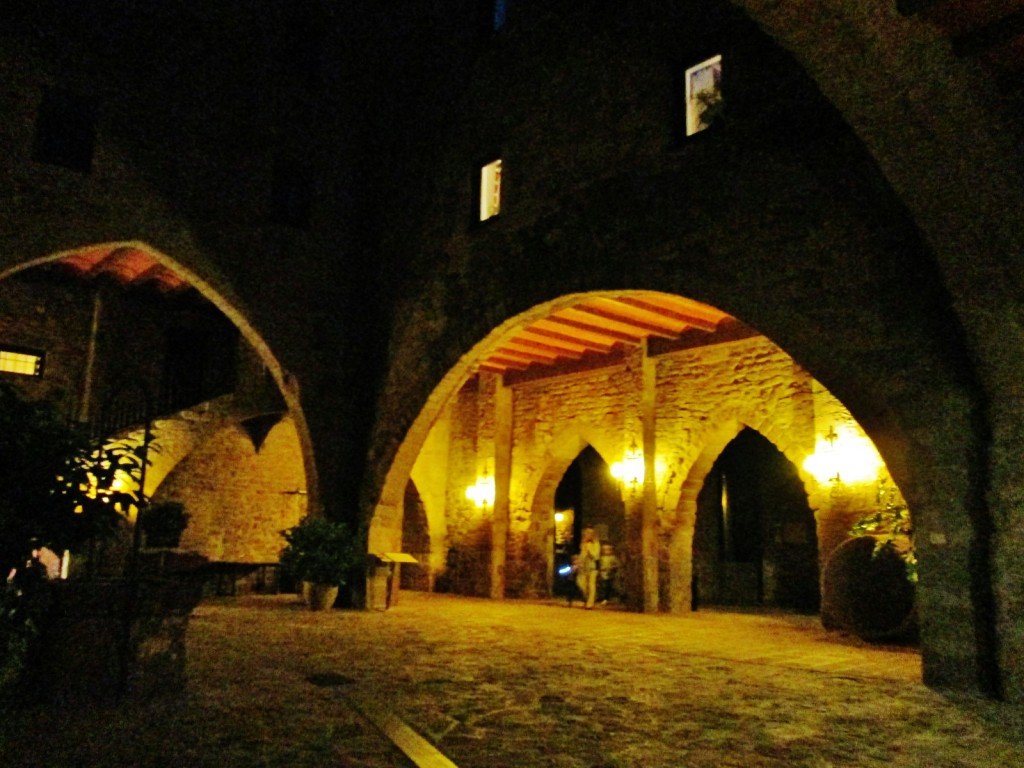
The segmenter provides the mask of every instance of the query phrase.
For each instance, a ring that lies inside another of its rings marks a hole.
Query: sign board
[[[374,553],[374,557],[385,563],[419,563],[412,555],[405,553]]]

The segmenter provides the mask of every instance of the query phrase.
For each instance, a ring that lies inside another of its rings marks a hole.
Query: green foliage
[[[4,697],[20,682],[28,664],[34,641],[39,632],[39,622],[42,604],[36,599],[42,577],[40,567],[20,569],[14,578],[0,582],[0,697]]]
[[[320,517],[307,517],[297,525],[280,532],[287,543],[281,553],[280,561],[283,567],[294,575],[296,579],[320,584],[339,585],[345,584],[352,568],[358,561],[360,550],[355,539],[345,524]]]
[[[704,91],[697,94],[697,100],[701,108],[699,119],[700,128],[705,129],[710,127],[723,117],[724,111],[724,105],[720,90],[714,89],[715,90]]]
[[[181,535],[187,526],[190,516],[186,510],[184,504],[178,501],[166,501],[150,505],[142,509],[138,518],[138,522],[145,536],[146,546],[151,547],[174,547],[178,545]]]
[[[144,503],[139,486],[144,459],[143,448],[137,441],[123,440],[96,444],[78,427],[67,422],[50,403],[26,401],[10,384],[0,381],[0,571],[5,574],[12,568],[23,566],[37,548],[46,547],[56,552],[81,550],[87,541],[111,535],[132,506]]]
[[[916,583],[918,579],[918,562],[912,539],[913,529],[909,509],[895,485],[883,478],[879,483],[878,497],[878,507],[875,511],[859,520],[851,529],[851,534],[858,537],[869,536],[876,538],[874,555],[878,556],[883,550],[890,550],[900,557],[904,563],[908,580],[912,583]]]

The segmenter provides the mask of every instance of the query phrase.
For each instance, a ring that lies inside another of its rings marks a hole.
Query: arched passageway
[[[413,476],[421,503],[403,502],[403,515],[422,514],[424,523],[402,521],[389,533],[386,514],[379,513],[371,527],[371,541],[403,543],[412,524],[432,546],[427,558],[439,589],[496,598],[550,595],[558,562],[556,512],[570,513],[573,549],[583,526],[599,527],[602,539],[614,543],[622,556],[624,603],[636,610],[690,611],[695,587],[701,603],[761,604],[813,613],[819,602],[818,573],[833,549],[848,538],[851,524],[873,510],[884,466],[867,437],[840,402],[771,341],[713,308],[703,308],[705,328],[615,343],[566,363],[553,354],[514,365],[517,350],[562,318],[562,337],[572,328],[583,335],[581,315],[600,306],[602,319],[624,333],[616,302],[647,309],[674,299],[650,292],[619,292],[567,297],[507,322],[474,350],[442,385],[455,391],[419,419],[430,425],[409,470],[393,465],[389,481],[405,489]],[[842,432],[839,444],[868,445],[876,463],[867,476],[855,478],[835,454],[827,462],[820,452],[830,436]],[[722,514],[704,516],[714,487],[720,500],[722,476],[732,476],[734,516],[722,530]],[[398,453],[413,456],[417,446],[412,432]]]
[[[293,395],[282,387],[277,361],[238,309],[173,260],[140,242],[86,246],[28,261],[0,275],[0,347],[39,357],[33,375],[4,374],[29,398],[50,400],[70,419],[89,425],[94,435],[138,434],[148,426],[152,441],[145,491],[155,502],[173,500],[183,503],[191,516],[181,546],[217,561],[274,563],[282,545],[279,532],[305,516],[310,485],[301,411]]]
[[[814,514],[808,505],[806,492],[795,467],[773,446],[755,431],[745,427],[724,449],[707,476],[698,497],[693,550],[693,606],[767,606],[815,614],[820,606],[818,546]]]
[[[555,493],[554,510],[570,514],[572,522],[572,547],[578,550],[582,530],[589,527],[594,529],[601,543],[621,544],[625,537],[625,508],[622,497],[622,484],[613,476],[611,467],[594,448],[588,445],[582,450],[565,471]]]

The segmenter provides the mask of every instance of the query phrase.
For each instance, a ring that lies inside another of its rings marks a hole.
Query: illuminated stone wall
[[[272,428],[257,451],[248,432],[236,425],[225,427],[211,435],[174,468],[157,490],[154,501],[175,500],[183,502],[192,516],[180,545],[215,560],[246,562],[276,562],[283,544],[280,531],[297,523],[306,512],[305,480],[294,425],[286,418]]]
[[[804,460],[816,450],[817,439],[831,428],[855,423],[834,397],[775,345],[761,337],[657,356],[656,462],[658,507],[656,524],[662,571],[690,574],[690,544],[696,511],[696,497],[708,469],[726,443],[747,425],[768,438],[798,469],[816,517],[820,565],[848,537],[850,525],[875,507],[876,476],[861,484],[821,481],[802,469]],[[543,378],[511,387],[514,406],[507,561],[510,573],[523,570],[517,558],[530,559],[532,568],[541,567],[553,537],[552,496],[543,494],[544,484],[555,484],[584,445],[592,445],[609,465],[621,459],[638,430],[639,383],[635,375],[642,353],[632,350],[626,363],[584,372]],[[479,549],[492,525],[492,509],[475,507],[464,495],[480,473],[494,474],[493,405],[494,382],[490,378],[480,389],[472,379],[440,423],[453,434],[447,465],[460,468],[446,475],[448,507],[445,513],[448,546],[477,551],[477,567],[483,572],[489,560]],[[689,585],[685,577],[677,577],[661,605],[665,610],[686,610],[689,606]],[[561,447],[572,437],[570,451]]]

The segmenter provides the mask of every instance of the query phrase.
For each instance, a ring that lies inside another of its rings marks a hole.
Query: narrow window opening
[[[480,221],[485,221],[498,215],[501,211],[501,182],[502,160],[498,159],[483,166],[481,170],[480,184],[479,217]]]
[[[722,77],[722,55],[717,55],[686,70],[685,79],[686,119],[686,135],[691,136],[712,126],[721,115],[722,107],[721,81]]]
[[[497,31],[501,30],[505,25],[507,20],[508,0],[495,0],[493,16],[493,29]]]
[[[306,164],[296,162],[280,157],[275,164],[273,171],[270,206],[270,218],[273,223],[298,229],[305,229],[310,226],[313,202],[313,186],[312,171]]]
[[[5,348],[0,348],[0,372],[41,378],[43,366],[43,353]]]
[[[96,105],[93,99],[62,89],[49,89],[44,93],[37,117],[35,137],[32,156],[34,161],[63,167],[85,173],[91,171],[96,135]]]

